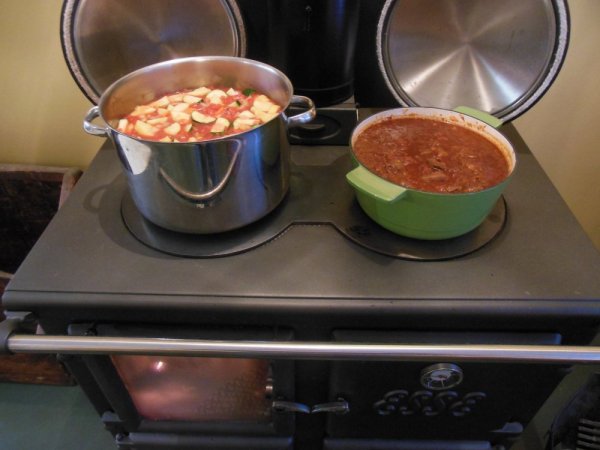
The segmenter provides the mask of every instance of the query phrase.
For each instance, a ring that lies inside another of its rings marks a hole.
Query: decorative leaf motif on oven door
[[[453,416],[458,417],[462,417],[467,415],[471,413],[474,407],[479,403],[486,398],[486,394],[482,392],[474,392],[466,394],[461,401],[456,402],[450,406],[450,412]]]
[[[430,407],[427,411],[423,409],[423,414],[427,416],[436,416],[449,409],[450,405],[454,404],[459,397],[458,393],[451,391],[444,391],[446,392],[441,392],[436,395],[433,400],[433,407]]]
[[[455,417],[462,417],[471,414],[477,405],[486,398],[486,394],[482,392],[474,392],[468,393],[461,397],[459,393],[450,390],[436,393],[428,390],[420,390],[413,393],[403,389],[386,392],[381,400],[376,401],[373,405],[375,412],[380,416],[399,415],[404,416],[419,415],[431,417],[437,416],[443,413],[449,414]]]
[[[394,390],[385,394],[383,399],[374,404],[374,408],[379,415],[386,416],[398,412],[404,415],[412,414],[413,412],[408,410],[408,407],[405,403],[409,396],[409,392],[405,390]]]
[[[422,390],[416,392],[411,395],[409,399],[409,403],[411,411],[415,412],[419,412],[425,415],[431,415],[429,414],[432,410],[431,404],[433,397],[433,393],[430,391]]]

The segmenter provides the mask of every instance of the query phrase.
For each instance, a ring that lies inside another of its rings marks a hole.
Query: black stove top
[[[121,205],[121,213],[127,229],[139,240],[151,248],[176,256],[193,257],[212,257],[229,256],[256,248],[267,243],[285,233],[289,227],[297,225],[330,225],[351,241],[365,248],[388,256],[421,261],[436,261],[460,257],[480,249],[498,235],[506,223],[506,205],[504,199],[500,200],[482,225],[464,236],[443,241],[427,241],[404,238],[381,227],[369,218],[354,199],[354,193],[345,180],[345,174],[352,169],[349,153],[344,151],[336,160],[320,165],[300,165],[292,163],[289,194],[276,209],[261,220],[237,230],[216,234],[202,235],[173,232],[155,225],[144,218],[135,205],[128,189],[123,189],[123,199]],[[320,156],[333,156],[324,150],[313,152],[313,163],[317,162]]]
[[[45,313],[61,311],[65,321],[122,317],[130,313],[140,320],[158,321],[165,320],[192,322],[278,323],[283,325],[323,317],[343,325],[397,326],[403,321],[426,320],[430,326],[441,326],[459,318],[477,323],[480,317],[510,318],[515,327],[537,316],[541,327],[550,317],[597,318],[600,314],[600,257],[514,128],[507,124],[503,130],[518,151],[518,167],[505,195],[496,219],[502,224],[484,244],[447,258],[431,257],[433,251],[455,251],[452,242],[426,243],[424,247],[399,237],[396,241],[408,245],[406,254],[387,255],[386,251],[374,251],[351,237],[352,230],[360,235],[360,220],[343,222],[336,210],[350,210],[349,218],[360,214],[342,176],[349,161],[347,146],[292,146],[293,166],[300,168],[286,202],[296,202],[307,214],[286,222],[275,235],[249,243],[238,240],[234,245],[249,246],[217,258],[176,256],[140,241],[129,231],[121,217],[127,188],[115,151],[106,143],[9,285],[3,300],[8,310],[24,310]],[[326,169],[339,176],[334,179],[317,177]],[[295,197],[299,185],[302,196]]]

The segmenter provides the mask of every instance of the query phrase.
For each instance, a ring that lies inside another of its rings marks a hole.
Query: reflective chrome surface
[[[207,234],[233,230],[258,220],[270,212],[281,202],[289,188],[290,159],[287,132],[288,127],[311,121],[316,113],[313,102],[306,97],[292,96],[293,88],[286,76],[271,66],[244,58],[228,57],[199,57],[178,59],[155,64],[131,73],[111,85],[100,98],[99,105],[91,109],[84,121],[84,130],[93,135],[106,135],[113,141],[123,166],[132,198],[140,213],[154,224],[176,232]],[[140,140],[120,133],[115,129],[118,121],[140,104],[144,104],[166,93],[205,85],[210,86],[220,85],[242,89],[250,87],[266,94],[285,109],[290,103],[302,103],[308,110],[288,118],[283,112],[270,121],[254,129],[234,135],[197,143],[165,143]],[[89,123],[97,116],[103,119],[110,127],[104,128]]]
[[[63,7],[61,30],[65,58],[74,77],[85,94],[95,103],[103,91],[113,82],[130,72],[157,62],[183,57],[209,55],[246,56],[246,36],[243,20],[235,0],[102,0],[66,0]]]
[[[435,362],[440,360],[515,363],[547,363],[596,364],[600,362],[600,347],[588,346],[544,345],[509,345],[383,344],[282,341],[218,341],[182,339],[138,338],[84,336],[18,335],[14,334],[6,338],[6,351],[14,353],[112,354],[191,356],[209,356],[214,357],[336,360],[393,361],[430,361]]]
[[[522,113],[538,100],[555,78],[565,56],[568,40],[568,15],[565,1],[537,0],[510,0],[499,2],[471,0],[388,0],[384,6],[378,27],[377,44],[379,65],[388,87],[401,106],[432,106],[449,109],[459,106],[469,106],[492,114],[507,121]]]

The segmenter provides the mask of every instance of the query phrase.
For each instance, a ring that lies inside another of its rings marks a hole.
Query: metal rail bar
[[[216,357],[241,358],[285,359],[343,360],[396,361],[437,361],[441,360],[510,363],[548,363],[593,364],[600,363],[600,347],[544,345],[473,345],[395,344],[277,341],[222,341],[181,339],[75,336],[25,335],[13,334],[7,338],[6,349],[12,353],[106,354],[155,355]]]

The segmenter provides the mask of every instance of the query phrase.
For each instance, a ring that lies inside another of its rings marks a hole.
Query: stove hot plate
[[[429,241],[402,237],[384,229],[369,218],[362,210],[355,199],[354,192],[345,181],[345,175],[351,168],[350,158],[346,155],[327,165],[304,165],[292,164],[289,193],[277,208],[261,220],[237,230],[216,234],[205,235],[179,233],[162,228],[145,219],[138,210],[126,188],[122,198],[121,213],[127,228],[139,241],[158,251],[172,255],[195,258],[205,258],[229,256],[244,252],[265,244],[279,236],[292,226],[297,225],[332,226],[349,240],[369,250],[392,257],[411,260],[430,261],[453,259],[469,254],[481,248],[497,236],[504,227],[507,217],[507,206],[502,196],[488,217],[478,228],[460,237],[445,240]]]

